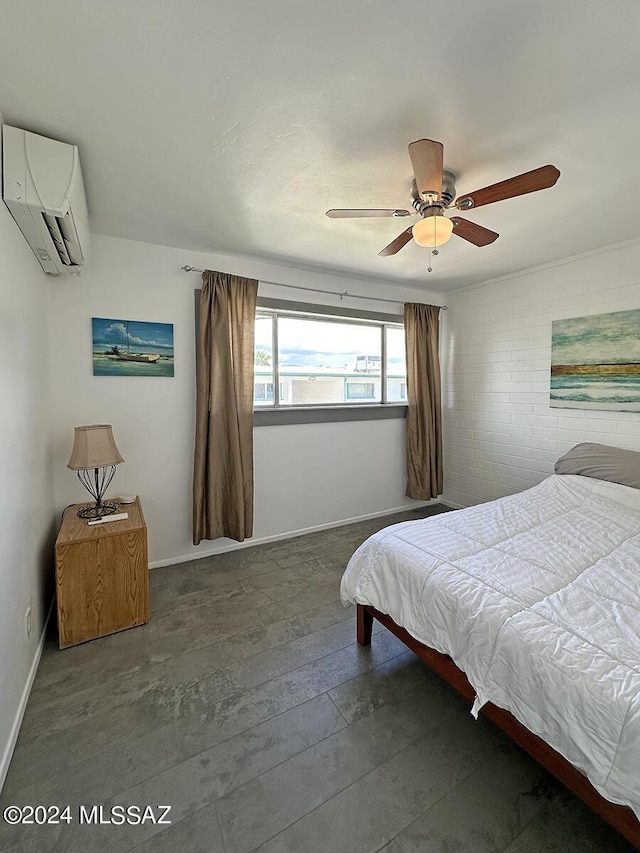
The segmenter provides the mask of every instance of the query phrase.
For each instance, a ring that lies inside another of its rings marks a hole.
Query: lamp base
[[[77,512],[78,517],[89,519],[101,518],[101,517],[115,513],[119,508],[116,502],[109,501],[96,503],[81,507]]]

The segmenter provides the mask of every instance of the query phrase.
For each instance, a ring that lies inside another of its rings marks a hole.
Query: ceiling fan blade
[[[555,184],[560,175],[560,171],[554,165],[547,165],[459,197],[455,202],[455,206],[464,209],[474,208],[502,200],[551,187]]]
[[[405,209],[332,209],[325,212],[329,218],[346,218],[369,217],[401,217],[413,215],[413,212]]]
[[[421,139],[409,144],[408,149],[413,169],[419,196],[424,200],[429,195],[435,196],[436,200],[440,198],[442,190],[443,164],[443,143],[426,139]]]
[[[457,216],[451,218],[453,225],[453,233],[477,246],[483,246],[491,244],[499,237],[498,233]]]
[[[409,227],[404,231],[382,250],[377,254],[384,257],[396,254],[403,247],[412,239],[412,227]]]

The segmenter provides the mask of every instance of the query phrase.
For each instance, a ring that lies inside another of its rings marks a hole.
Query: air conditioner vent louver
[[[43,212],[42,216],[53,240],[55,248],[62,263],[68,266],[72,264],[59,226],[59,219]]]
[[[73,267],[81,267],[83,263],[82,255],[74,225],[68,214],[64,216],[52,216],[43,212],[42,217],[50,234],[61,262],[66,266]]]

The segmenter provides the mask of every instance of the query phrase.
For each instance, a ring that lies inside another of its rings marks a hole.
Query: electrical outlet
[[[32,610],[30,605],[26,610],[25,615],[25,630],[27,638],[30,637],[32,629]]]

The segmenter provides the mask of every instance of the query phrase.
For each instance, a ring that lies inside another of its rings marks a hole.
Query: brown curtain
[[[408,406],[406,424],[406,436],[407,496],[414,499],[427,500],[437,497],[443,490],[441,411],[441,384],[439,354],[439,315],[440,307],[418,303],[406,303],[404,307],[404,317],[406,344]]]
[[[203,539],[226,537],[241,541],[253,534],[253,403],[255,313],[258,284],[256,280],[205,270],[198,314],[196,425],[193,494],[193,540],[196,545]]]

